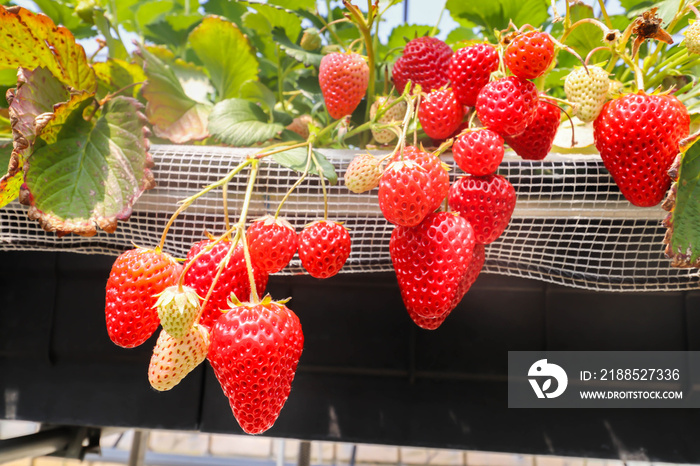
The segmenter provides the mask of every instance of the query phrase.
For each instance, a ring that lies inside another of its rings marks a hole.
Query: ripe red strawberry
[[[327,54],[322,58],[319,70],[319,82],[326,107],[331,117],[337,119],[352,114],[361,101],[367,90],[369,79],[369,69],[367,63],[358,53],[336,53]]]
[[[540,31],[530,31],[516,36],[510,43],[506,49],[504,56],[504,61],[509,70],[516,76],[525,79],[534,79],[544,74],[552,62],[555,52],[555,45],[551,37],[548,33]]]
[[[155,306],[158,294],[168,287],[176,284],[183,269],[170,255],[157,251],[138,248],[126,251],[117,258],[112,267],[106,287],[105,313],[107,330],[110,338],[115,344],[127,348],[135,347],[145,342],[157,329],[159,321]]]
[[[527,127],[524,132],[519,135],[505,138],[505,142],[521,157],[526,160],[540,160],[544,159],[551,149],[555,137],[560,124],[561,112],[558,106],[548,103],[541,99],[539,103],[533,120]]]
[[[271,274],[278,272],[288,265],[297,250],[298,244],[298,237],[293,226],[287,221],[281,218],[276,218],[268,215],[254,221],[247,229],[246,236],[252,262],[257,264],[264,271]]]
[[[535,116],[539,98],[536,86],[532,82],[524,80],[514,76],[509,76],[486,84],[480,92],[477,99],[476,108],[478,118],[485,126],[504,137],[517,135],[523,132]]]
[[[496,133],[486,128],[478,128],[469,130],[461,134],[456,140],[452,147],[454,160],[461,169],[467,173],[478,176],[488,175],[495,172],[502,161],[504,154],[504,141],[502,137]]]
[[[474,230],[476,242],[482,244],[488,244],[494,241],[503,233],[509,222],[515,206],[516,196],[514,188],[502,175],[490,175],[479,177],[467,175],[456,181],[450,188],[448,202],[451,209],[458,212],[469,221]]]
[[[594,123],[594,137],[596,147],[600,153],[604,164],[623,194],[632,204],[642,207],[656,206],[662,200],[672,181],[667,172],[679,150],[679,140],[689,135],[690,118],[687,109],[677,98],[671,95],[650,95],[640,91],[636,94],[628,94],[608,102]]]
[[[200,311],[200,298],[194,289],[186,286],[174,285],[166,289],[158,295],[156,306],[159,319],[164,331],[174,338],[179,339],[184,338],[195,323]]]
[[[210,341],[208,331],[197,323],[181,338],[175,338],[162,329],[153,351],[149,366],[148,374],[149,382],[154,389],[161,391],[170,390],[175,386],[188,374],[206,359]]]
[[[432,91],[421,101],[418,114],[421,125],[426,135],[434,139],[442,139],[447,138],[453,134],[462,122],[464,115],[464,108],[456,99],[451,87]]]
[[[297,316],[283,304],[267,298],[257,304],[238,304],[221,317],[212,329],[208,358],[224,393],[228,398],[234,415],[243,430],[250,434],[258,434],[267,430],[273,425],[288,397],[303,347],[304,339],[300,322]]]
[[[440,316],[432,318],[422,317],[415,313],[409,310],[409,317],[420,327],[427,330],[434,330],[440,327],[447,317],[451,314],[452,310],[456,307],[475,281],[479,274],[483,266],[485,259],[485,249],[483,245],[475,243],[471,261],[455,295],[453,302],[453,308]]]
[[[432,208],[433,202],[433,195],[430,189],[431,181],[429,173],[416,162],[409,159],[393,162],[388,165],[381,178],[378,195],[379,206],[385,218],[393,224],[408,227],[417,225],[430,213],[436,209]]]
[[[345,186],[351,191],[355,193],[362,193],[373,189],[377,187],[382,174],[380,160],[368,153],[357,155],[350,163],[344,175]]]
[[[202,310],[199,323],[209,329],[221,315],[221,311],[229,308],[228,302],[233,292],[238,299],[247,301],[251,299],[251,292],[242,243],[238,242],[227,264],[224,268],[208,301]],[[219,265],[226,256],[232,246],[231,241],[225,240],[218,243],[198,258],[190,267],[185,277],[185,284],[193,288],[204,299],[207,295],[217,273]],[[260,266],[252,262],[257,294],[262,295],[267,285],[268,273],[262,270]],[[211,246],[215,242],[212,240],[203,240],[193,245],[187,255],[187,261],[191,262],[200,252]]]
[[[392,156],[392,161],[405,160],[410,160],[417,163],[420,167],[428,173],[428,180],[427,184],[423,185],[423,190],[428,198],[428,213],[435,211],[445,199],[447,192],[450,188],[450,184],[449,167],[441,161],[439,157],[433,154],[415,146],[405,146],[403,152],[398,152]]]
[[[303,268],[313,277],[323,279],[336,275],[347,261],[351,251],[351,238],[347,229],[339,223],[326,220],[318,220],[306,226],[302,231],[299,237],[299,255]]]
[[[446,85],[449,79],[447,72],[453,51],[449,46],[439,39],[432,37],[419,37],[408,42],[404,48],[402,56],[395,63],[392,72],[392,79],[398,93],[401,94],[410,80],[414,85],[419,84],[424,92],[428,92]]]
[[[499,61],[498,53],[495,47],[489,44],[482,43],[457,50],[451,58],[448,74],[454,93],[458,101],[464,105],[471,107],[475,106],[479,91],[489,82],[491,74],[498,69]]]
[[[444,212],[437,212],[428,215],[424,221],[415,227],[396,227],[392,233],[390,241],[390,253],[404,304],[410,314],[428,318],[437,318],[454,308],[454,302],[471,260],[474,246],[474,234],[469,222],[457,214]]]

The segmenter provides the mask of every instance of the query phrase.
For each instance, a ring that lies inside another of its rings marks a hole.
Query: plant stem
[[[247,244],[247,240],[244,232],[241,232],[241,240],[243,245],[244,255],[246,266],[250,289],[250,302],[256,304],[260,301],[256,286],[253,268],[249,250]]]
[[[599,5],[601,9],[601,13],[603,16],[606,24],[610,29],[614,28],[611,20],[607,12],[604,0],[598,0]]]
[[[431,30],[429,35],[431,36],[431,37],[436,35],[437,34],[439,25],[441,21],[446,8],[446,0],[443,4],[442,8],[439,13],[437,22],[435,24]]]
[[[316,167],[321,183],[324,202],[324,220],[327,220],[328,216],[328,200],[326,187],[324,173],[322,168],[318,162],[312,150],[310,154]]]
[[[277,219],[280,213],[282,208],[288,199],[295,190],[301,184],[308,174],[312,160],[311,154],[313,149],[311,144],[309,144],[306,165],[304,171],[294,184],[288,191],[280,203],[275,213],[274,218]]]

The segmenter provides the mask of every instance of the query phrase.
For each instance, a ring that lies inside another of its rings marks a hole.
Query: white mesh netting
[[[664,256],[662,241],[665,231],[660,222],[666,214],[660,207],[636,208],[623,198],[597,156],[550,154],[544,162],[529,162],[507,154],[499,170],[515,187],[518,197],[514,215],[505,233],[495,242],[487,246],[484,272],[528,278],[591,290],[624,291],[668,291],[700,288],[700,276],[696,269],[674,269]],[[157,166],[154,171],[159,186],[141,196],[129,221],[121,222],[115,234],[100,232],[90,239],[72,235],[60,238],[43,230],[26,216],[26,208],[15,202],[0,210],[0,250],[44,250],[116,255],[135,244],[148,247],[157,246],[163,228],[177,207],[176,202],[193,194],[224,175],[253,150],[197,146],[153,146],[151,151]],[[377,204],[376,190],[360,195],[349,192],[341,182],[329,189],[329,218],[343,222],[350,229],[353,241],[352,253],[342,272],[383,272],[392,270],[388,244],[393,226],[384,220]],[[178,257],[184,257],[192,243],[201,239],[205,230],[215,234],[225,231],[220,189],[203,197],[177,219],[169,234],[165,250]],[[275,212],[278,203],[299,175],[274,163],[262,162],[248,219]],[[312,177],[303,183],[286,203],[283,214],[299,231],[306,224],[322,215],[323,203],[318,177]],[[232,223],[237,219],[247,180],[244,170],[229,186],[229,210]],[[322,151],[336,166],[340,175],[357,151]],[[283,273],[294,274],[303,271],[297,258]],[[455,178],[462,173],[453,168],[450,175]]]

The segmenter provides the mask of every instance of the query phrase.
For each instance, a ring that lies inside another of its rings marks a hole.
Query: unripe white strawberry
[[[407,106],[405,101],[401,101],[386,111],[378,120],[378,124],[383,125],[401,122],[406,114]],[[372,129],[372,133],[376,141],[381,144],[387,144],[394,140],[397,136],[396,132],[391,129],[384,129],[378,130]],[[389,97],[377,97],[377,98],[370,108],[370,118],[374,119],[378,109],[389,105],[396,99]]]
[[[159,294],[155,306],[163,329],[171,336],[175,338],[182,338],[187,335],[200,312],[200,298],[192,287],[175,285],[167,288]]]
[[[690,25],[684,33],[685,38],[684,43],[689,53],[700,54],[700,20],[690,20]]]
[[[188,374],[206,359],[210,341],[209,334],[205,327],[195,324],[183,339],[174,338],[164,331],[161,332],[154,348],[148,371],[149,384],[158,391],[166,391],[171,389],[175,386]]]
[[[362,193],[370,190],[378,186],[382,173],[380,166],[380,161],[370,154],[367,153],[356,156],[350,163],[345,174],[345,183],[349,190],[355,193]]]
[[[571,72],[566,78],[564,87],[568,100],[573,103],[578,105],[575,115],[584,122],[591,122],[599,115],[606,101],[610,85],[610,80],[606,71],[598,66],[588,66],[589,75],[584,68],[578,68]]]

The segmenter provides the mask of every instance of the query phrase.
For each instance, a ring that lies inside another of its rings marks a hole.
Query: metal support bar
[[[41,456],[52,454],[66,449],[75,438],[77,429],[68,427],[59,427],[24,436],[0,440],[0,463],[3,463],[25,458]]]
[[[301,441],[299,448],[298,462],[298,466],[310,466],[311,460],[311,441]]]
[[[135,430],[130,453],[128,465],[131,466],[145,466],[145,458],[149,437],[150,436],[148,431],[139,430]]]

